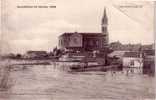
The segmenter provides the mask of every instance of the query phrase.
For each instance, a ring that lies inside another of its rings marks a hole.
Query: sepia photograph
[[[53,0],[0,0],[0,12],[1,16],[0,25],[0,100],[156,100],[155,75],[155,45],[156,23],[156,1],[151,1],[137,0],[135,1],[127,0]]]

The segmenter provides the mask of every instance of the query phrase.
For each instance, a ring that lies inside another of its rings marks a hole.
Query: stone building
[[[108,20],[106,12],[106,9],[104,9],[104,13],[101,21],[101,31],[103,32],[99,33],[95,33],[89,32],[91,33],[80,32],[82,33],[78,32],[64,33],[63,34],[59,36],[59,48],[61,49],[68,50],[81,51],[79,52],[84,51],[100,51],[106,49],[108,46],[108,30],[107,28],[108,24]]]

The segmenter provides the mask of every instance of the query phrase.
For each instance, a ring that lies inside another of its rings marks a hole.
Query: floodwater
[[[0,91],[0,100],[155,100],[155,77],[152,77],[140,74],[132,74],[126,75],[121,72],[117,72],[112,74],[111,72],[77,72],[71,73],[67,72],[64,68],[60,67],[59,64],[54,63],[51,65],[31,65],[27,66],[26,65],[24,69],[17,68],[11,71],[9,75],[9,81],[10,88],[6,91]],[[23,65],[21,65],[17,67],[23,67]]]

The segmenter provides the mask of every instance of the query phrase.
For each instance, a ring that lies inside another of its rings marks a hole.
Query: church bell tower
[[[104,11],[101,24],[101,28],[102,34],[105,34],[106,36],[105,41],[107,45],[109,41],[108,34],[108,27],[107,29],[108,25],[108,20],[106,12],[106,8],[104,8]]]

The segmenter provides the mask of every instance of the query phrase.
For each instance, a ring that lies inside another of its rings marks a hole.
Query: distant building
[[[110,49],[117,51],[122,50],[122,46],[123,46],[118,40],[117,42],[113,42],[109,44]]]
[[[148,49],[146,49],[142,51],[144,56],[143,64],[144,62],[143,67],[143,74],[146,74],[154,76],[155,74],[155,52],[154,48],[150,49],[152,48]]]
[[[45,51],[27,51],[26,56],[25,54],[25,58],[42,58],[47,56],[47,52]]]
[[[114,50],[117,51],[115,50],[121,51],[119,50],[128,51],[140,51],[143,50],[141,51],[148,50],[153,50],[156,48],[154,46],[156,45],[152,44],[145,45],[139,44],[123,44],[118,41],[117,42],[113,42],[109,44],[110,49]]]
[[[102,18],[101,29],[102,32],[100,33],[91,33],[93,32],[89,33],[81,32],[65,33],[59,36],[59,47],[60,49],[81,51],[91,51],[102,50],[108,47],[108,28],[107,30],[108,23],[108,19],[106,13],[106,9],[104,9],[104,13]]]
[[[155,44],[150,44],[148,45],[144,45],[142,46],[142,50],[154,50],[155,48]]]
[[[117,50],[130,51],[139,51],[142,46],[141,44],[122,44],[118,41],[116,42],[114,42],[110,43],[109,47],[111,47],[109,48],[113,50]]]
[[[143,74],[147,74],[153,76],[155,75],[155,56],[147,56],[144,58],[144,62],[142,63],[144,63],[143,68]]]

